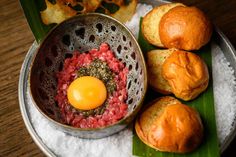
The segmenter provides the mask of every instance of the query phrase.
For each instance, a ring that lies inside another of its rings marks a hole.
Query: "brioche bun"
[[[188,7],[183,4],[179,3],[171,3],[163,5],[154,8],[147,14],[144,16],[141,27],[142,33],[145,39],[150,43],[158,47],[173,48],[185,50],[197,50],[209,42],[212,34],[212,26],[210,22],[203,12],[195,7]]]
[[[135,125],[135,129],[138,136],[144,143],[153,148],[160,151],[180,153],[184,153],[192,151],[198,147],[202,140],[203,134],[203,128],[201,120],[198,112],[194,109],[186,105],[182,104],[176,99],[172,97],[163,97],[154,101],[151,106],[140,115],[136,120]]]
[[[170,56],[165,60],[162,66],[162,75],[164,79],[168,81],[169,85],[171,86],[171,90],[174,94],[177,97],[182,99],[186,101],[191,100],[195,98],[202,92],[207,88],[209,80],[209,75],[207,67],[204,61],[197,55],[193,53],[184,51],[177,50],[173,52],[172,52]]]
[[[191,7],[177,6],[168,11],[167,13],[163,15],[160,21],[159,26],[159,32],[161,41],[164,46],[168,48],[175,48],[185,50],[197,50],[209,42],[212,32],[212,27],[210,22],[206,17],[203,12],[195,7]]]
[[[159,31],[159,24],[162,16],[168,12],[171,9],[177,6],[183,6],[183,4],[179,3],[170,3],[168,4],[167,4],[156,7],[149,12],[146,16],[144,16],[141,27],[144,38],[150,43],[156,46],[160,47],[164,47],[164,46],[160,40]]]
[[[207,88],[209,81],[209,75],[207,67],[204,61],[200,57],[195,54],[190,52],[173,49],[168,49],[166,50],[153,50],[148,52],[147,55],[148,82],[151,88],[160,93],[165,94],[169,94],[173,93],[177,97],[186,101],[191,100],[195,98]]]

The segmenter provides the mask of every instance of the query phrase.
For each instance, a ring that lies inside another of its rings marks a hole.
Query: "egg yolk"
[[[100,80],[94,77],[89,76],[85,76],[76,79],[70,84],[68,88],[67,93],[68,100],[71,105],[77,109],[84,110],[89,110],[94,109],[102,105],[106,99],[107,95],[107,91],[105,86],[103,82]]]

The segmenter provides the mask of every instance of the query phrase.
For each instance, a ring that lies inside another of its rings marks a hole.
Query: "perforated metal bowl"
[[[30,79],[30,83],[31,95],[37,108],[45,117],[51,121],[54,126],[69,134],[70,134],[84,138],[101,138],[115,133],[126,127],[133,119],[139,110],[145,95],[147,87],[147,75],[145,63],[142,53],[138,44],[131,32],[120,22],[106,15],[98,14],[92,13],[94,14],[79,15],[63,22],[51,31],[41,44],[34,59],[32,66],[31,64]],[[126,116],[116,123],[102,128],[92,129],[86,129],[76,128],[63,123],[60,114],[59,108],[55,100],[56,91],[57,84],[56,73],[62,69],[64,60],[69,56],[72,56],[74,50],[78,50],[81,52],[85,52],[95,48],[99,48],[100,44],[105,42],[108,43],[118,59],[124,63],[129,70],[126,88],[128,89],[128,98],[126,103],[128,104],[128,112]]]

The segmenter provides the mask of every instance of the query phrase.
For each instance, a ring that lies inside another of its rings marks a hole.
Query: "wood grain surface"
[[[18,1],[14,0],[0,0],[0,157],[31,156],[41,157],[45,156],[41,150],[35,144],[27,131],[22,119],[19,107],[18,98],[18,82],[21,65],[28,50],[34,40],[34,38],[28,26],[22,10]],[[218,27],[222,30],[236,48],[236,1],[234,0],[195,0],[183,0],[182,2],[188,5],[194,5],[203,10]],[[233,157],[236,153],[236,140],[234,140],[222,156],[225,157]]]

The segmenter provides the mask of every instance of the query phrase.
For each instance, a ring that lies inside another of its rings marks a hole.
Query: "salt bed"
[[[30,118],[35,129],[37,133],[42,140],[56,155],[66,157],[64,156],[71,157],[77,156],[84,157],[100,157],[98,156],[109,157],[111,156],[116,157],[127,157],[132,156],[132,126],[130,126],[124,130],[112,136],[106,138],[95,140],[82,139],[68,135],[62,132],[57,130],[49,124],[49,121],[42,116],[33,105],[30,105],[28,107],[29,108]],[[234,120],[236,112],[236,84],[233,70],[230,66],[223,54],[220,48],[216,45],[212,43],[213,69],[213,79],[214,91],[215,105],[217,126],[217,130],[220,144],[224,143],[224,141],[231,131]],[[131,21],[125,24],[127,25],[137,38],[139,23],[140,16],[144,16],[153,7],[146,5],[142,4],[138,4],[136,13],[133,17]],[[27,99],[28,97],[29,104],[32,104],[32,101],[28,93]]]

